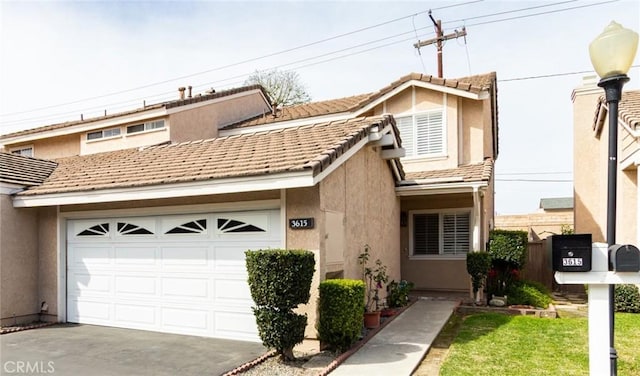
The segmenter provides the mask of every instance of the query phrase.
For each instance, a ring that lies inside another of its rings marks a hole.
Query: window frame
[[[120,127],[114,127],[112,128],[111,128],[99,130],[87,132],[85,136],[86,140],[86,142],[93,142],[98,141],[118,138],[122,137],[122,131]],[[100,137],[90,139],[89,136],[91,134],[100,134]],[[117,130],[117,134],[113,135],[105,135],[106,132],[115,131]]]
[[[139,123],[127,125],[125,131],[127,135],[134,135],[164,130],[166,129],[166,123],[165,119],[159,119],[155,120],[149,121],[143,123]],[[134,131],[130,130],[135,127],[140,127],[138,126],[142,126],[143,130]],[[161,126],[157,126],[157,123],[161,123],[163,124]]]
[[[466,255],[472,251],[473,233],[474,228],[473,207],[465,207],[463,208],[431,209],[417,210],[412,210],[408,212],[409,222],[408,227],[409,235],[409,259],[414,260],[427,260],[431,259],[444,260],[455,260],[466,259]],[[467,214],[469,218],[469,241],[467,253],[462,253],[454,254],[444,253],[444,224],[443,217],[448,214]],[[438,214],[439,219],[438,228],[439,235],[438,236],[438,254],[415,254],[414,240],[415,236],[415,231],[414,216],[422,214]]]
[[[410,149],[403,143],[403,147],[407,153],[406,159],[414,159],[435,158],[446,157],[448,152],[447,147],[447,124],[446,107],[441,107],[443,108],[413,112],[405,114],[399,114],[395,116],[396,122],[401,138],[404,136],[400,125],[401,119],[411,118],[411,136],[412,144]],[[418,147],[416,142],[418,133],[418,117],[425,115],[435,114],[440,113],[442,121],[440,126],[442,138],[442,151],[437,152],[418,154]],[[405,136],[404,140],[408,139]]]
[[[35,150],[33,145],[24,145],[22,146],[14,147],[9,149],[10,154],[17,155],[25,157],[35,158]],[[27,155],[23,154],[23,150],[24,152],[26,150],[30,150],[30,155]]]

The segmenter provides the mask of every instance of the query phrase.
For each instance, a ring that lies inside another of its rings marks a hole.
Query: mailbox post
[[[591,255],[591,271],[577,272],[573,269],[563,267],[555,272],[555,279],[560,284],[588,284],[588,321],[589,343],[589,368],[591,376],[612,376],[612,371],[610,364],[610,344],[603,338],[609,338],[611,333],[609,308],[611,299],[609,286],[617,284],[640,284],[640,272],[635,268],[636,262],[640,264],[640,251],[633,245],[616,245],[609,247],[604,243],[593,243]],[[556,247],[556,252],[568,254],[569,248]],[[609,270],[610,261],[613,266],[613,271]]]

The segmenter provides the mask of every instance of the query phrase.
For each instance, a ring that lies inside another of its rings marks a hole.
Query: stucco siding
[[[249,95],[245,95],[223,101],[189,109],[174,113],[170,115],[171,129],[171,140],[174,142],[181,142],[204,139],[208,139],[217,137],[219,128],[241,120],[248,119],[259,115],[268,114],[269,110],[262,96],[258,93],[254,93]]]
[[[0,317],[0,324],[5,325],[30,322],[36,319],[39,312],[38,289],[38,234],[37,230],[38,218],[37,209],[14,209],[11,200],[11,196],[2,194],[0,198]]]
[[[141,132],[127,133],[127,127],[129,126],[142,124],[153,121],[161,120],[163,119],[155,119],[142,122],[138,122],[128,123],[120,126],[104,128],[107,129],[120,128],[120,136],[105,138],[106,139],[87,140],[87,132],[81,134],[81,155],[93,154],[97,153],[113,151],[131,148],[155,145],[170,141],[170,123],[165,117],[165,127]]]
[[[617,205],[619,212],[617,227],[616,243],[621,244],[632,244],[639,246],[637,233],[638,223],[638,177],[636,169],[620,172],[620,193]]]
[[[598,139],[593,129],[594,113],[599,96],[602,94],[601,89],[574,93],[573,115],[574,123],[574,163],[573,167],[574,175],[574,228],[576,233],[591,233],[594,242],[605,242],[606,224],[607,165],[608,155],[607,147],[608,134],[606,125]]]
[[[461,103],[462,109],[462,120],[463,128],[461,142],[463,146],[460,160],[462,164],[476,163],[484,159],[484,154],[485,142],[491,142],[491,137],[484,137],[491,134],[489,133],[485,134],[485,121],[483,107],[483,103],[467,99],[462,99]]]
[[[59,243],[58,232],[57,207],[39,208],[38,226],[38,303],[45,300],[49,308],[47,314],[48,321],[56,321],[58,312],[58,278],[59,274],[58,263],[58,247]],[[66,252],[63,248],[62,252]]]
[[[52,159],[78,155],[80,154],[80,135],[76,134],[55,137],[41,140],[36,140],[32,142],[18,143],[17,144],[5,145],[6,152],[16,148],[33,146],[34,157],[42,159]]]

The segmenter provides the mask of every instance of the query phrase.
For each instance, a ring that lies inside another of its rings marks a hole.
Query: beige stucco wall
[[[51,159],[79,155],[80,153],[80,134],[76,134],[72,135],[67,135],[32,141],[5,145],[6,152],[16,148],[32,146],[34,151],[34,157],[42,159]]]
[[[56,321],[58,312],[58,262],[58,230],[57,207],[39,208],[38,227],[38,303],[44,301],[48,304],[47,321]]]
[[[80,134],[80,151],[81,155],[92,154],[119,150],[131,148],[148,146],[160,144],[164,142],[170,141],[170,122],[165,117],[165,127],[146,131],[127,134],[127,127],[133,125],[141,124],[164,119],[162,118],[157,118],[148,120],[128,123],[115,127],[107,127],[103,129],[120,128],[120,136],[114,137],[110,137],[105,139],[91,140],[87,141],[87,132]]]
[[[171,125],[171,140],[174,142],[181,142],[194,140],[207,139],[217,137],[218,129],[225,126],[242,120],[269,113],[269,108],[260,93],[255,92],[250,94],[207,105],[192,108],[171,114],[169,117]]]
[[[606,226],[607,163],[608,157],[607,147],[608,143],[608,128],[606,123],[598,139],[593,129],[594,114],[599,96],[603,94],[602,90],[593,84],[575,90],[573,95],[574,145],[574,159],[573,163],[574,179],[574,228],[576,233],[591,233],[594,242],[605,242]]]
[[[38,234],[37,230],[38,218],[38,213],[36,209],[13,209],[10,195],[0,194],[0,201],[0,320],[0,325],[9,325],[14,324],[14,315],[16,323],[27,323],[38,319],[39,308],[38,285]]]
[[[515,215],[499,215],[495,217],[495,228],[507,230],[519,230],[529,232],[530,240],[535,241],[543,239],[555,234],[561,234],[563,226],[568,226],[573,229],[574,217],[572,210],[560,210],[558,211],[544,212]]]

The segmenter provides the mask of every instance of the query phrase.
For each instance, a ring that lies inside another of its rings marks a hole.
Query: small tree
[[[489,273],[489,283],[488,287],[489,293],[495,296],[503,296],[513,282],[519,279],[520,271],[526,262],[527,256],[528,234],[524,231],[498,230],[492,230],[490,233],[490,239],[488,251],[492,260],[492,268]]]
[[[256,71],[244,81],[244,85],[258,84],[264,87],[271,98],[273,107],[295,105],[309,102],[311,99],[306,90],[305,86],[301,83],[299,75],[294,71],[282,71],[274,69],[265,71]]]
[[[306,315],[296,314],[292,310],[300,304],[306,304],[310,297],[310,291],[315,262],[313,253],[305,250],[289,250],[273,249],[269,250],[249,251],[245,252],[249,284],[252,298],[256,306],[253,309],[257,324],[260,337],[266,347],[275,349],[286,360],[294,360],[293,347],[303,341],[307,318]]]
[[[474,301],[479,302],[478,292],[485,284],[486,278],[491,268],[491,257],[488,252],[473,252],[467,254],[466,262],[468,274],[471,276],[474,296]]]

